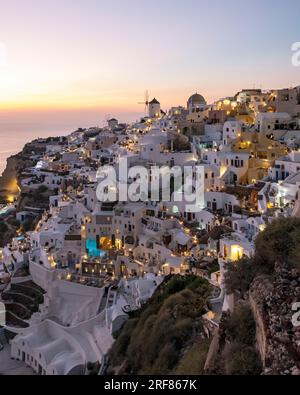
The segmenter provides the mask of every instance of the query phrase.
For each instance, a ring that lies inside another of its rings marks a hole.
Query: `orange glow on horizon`
[[[144,113],[144,106],[137,104],[143,100],[143,93],[139,91],[132,93],[124,94],[120,96],[120,92],[108,92],[104,98],[101,94],[97,95],[93,94],[89,97],[84,95],[76,97],[72,97],[68,94],[64,94],[56,96],[52,94],[34,97],[29,95],[23,100],[19,98],[0,98],[0,112],[5,111],[9,112],[20,111],[67,111],[88,110],[86,111],[102,110],[108,112],[140,112],[142,116]],[[152,95],[159,99],[164,110],[168,110],[172,107],[181,106],[185,107],[188,99],[192,94],[196,92],[196,89],[191,89],[186,92],[179,92],[174,95],[172,91],[159,93],[159,89],[152,91]],[[208,103],[213,103],[218,97],[207,95],[202,92]]]

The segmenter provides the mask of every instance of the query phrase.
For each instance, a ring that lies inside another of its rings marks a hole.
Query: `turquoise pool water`
[[[97,244],[95,240],[89,239],[87,240],[86,241],[86,248],[88,252],[88,256],[91,257],[100,258],[104,257],[106,253],[102,250],[97,248]]]

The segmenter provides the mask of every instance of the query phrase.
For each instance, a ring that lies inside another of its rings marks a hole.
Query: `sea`
[[[7,124],[3,124],[2,125],[0,121],[0,176],[4,170],[6,166],[6,162],[7,158],[21,151],[25,144],[35,139],[40,137],[59,136],[66,135],[77,129],[76,128],[75,125],[65,126],[59,126],[39,124],[21,124],[15,123]]]
[[[7,158],[21,151],[25,144],[37,138],[43,138],[67,135],[78,129],[79,127],[86,128],[93,126],[98,126],[102,127],[106,124],[106,120],[113,116],[118,118],[120,122],[131,122],[140,118],[141,114],[137,112],[118,111],[117,109],[110,109],[110,111],[98,110],[60,111],[31,112],[17,111],[12,112],[2,111],[0,107],[0,176],[5,168]]]

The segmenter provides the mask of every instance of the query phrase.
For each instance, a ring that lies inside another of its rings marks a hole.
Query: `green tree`
[[[0,221],[0,233],[5,233],[8,229],[8,227],[6,223],[2,221]]]
[[[262,365],[257,351],[252,347],[243,347],[243,345],[236,343],[232,343],[228,348],[226,352],[225,363],[225,373],[228,375],[260,375],[262,371]]]
[[[256,326],[251,309],[248,303],[242,302],[244,303],[239,302],[236,306],[233,313],[227,313],[223,315],[222,320],[222,327],[223,335],[225,335],[227,341],[232,342],[236,341],[245,345],[252,346],[255,342],[256,330]]]
[[[284,219],[278,219],[274,221],[262,232],[258,236],[255,241],[256,251],[255,259],[258,265],[262,265],[268,268],[271,273],[274,269],[274,266],[277,261],[280,261],[296,265],[295,258],[298,254],[300,242],[300,218],[286,218]]]
[[[258,272],[259,268],[253,259],[243,258],[237,262],[227,262],[225,268],[226,268],[225,277],[226,290],[228,294],[238,293],[241,298],[245,298],[251,284]]]

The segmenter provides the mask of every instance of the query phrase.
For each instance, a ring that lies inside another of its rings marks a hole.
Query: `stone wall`
[[[300,301],[300,269],[289,270],[284,264],[276,264],[274,276],[270,277],[258,277],[252,284],[249,296],[250,302],[257,327],[257,347],[260,354],[264,369],[264,374],[296,375],[300,375],[300,327],[294,327],[292,323],[292,318],[293,314],[292,307],[294,303]]]
[[[267,336],[266,338],[267,327],[264,316],[263,305],[263,300],[259,298],[264,290],[269,290],[266,292],[271,292],[273,287],[270,279],[260,277],[253,283],[249,297],[249,301],[252,311],[254,319],[256,323],[256,334],[257,348],[260,354],[262,363],[264,369],[266,368],[267,348]]]

